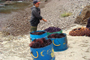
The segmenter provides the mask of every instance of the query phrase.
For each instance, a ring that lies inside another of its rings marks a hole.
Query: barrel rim
[[[60,38],[48,38],[48,36],[46,37],[49,39],[62,39]],[[65,37],[61,37],[63,38],[67,37],[66,36],[68,34],[64,33],[63,33],[65,35]],[[62,34],[62,33],[57,33],[58,34]],[[53,34],[57,34],[56,33],[53,33]],[[50,33],[50,35],[51,35],[51,34]]]
[[[51,43],[51,44],[44,47],[38,48],[33,48],[29,47],[32,49],[43,49],[48,47],[52,45],[53,48],[53,43]]]
[[[48,34],[47,33],[45,30],[39,30],[37,31],[33,31],[29,33],[31,34],[30,35],[35,36],[41,36],[39,35],[34,35],[32,34],[31,33],[38,32],[42,31],[46,33],[40,35]]]
[[[62,28],[60,31],[52,32],[47,32],[46,30],[46,32],[50,34],[53,33],[62,32]]]

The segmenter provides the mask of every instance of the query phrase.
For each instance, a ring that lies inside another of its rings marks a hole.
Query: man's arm
[[[35,10],[32,11],[32,12],[34,16],[40,20],[42,20],[42,16],[40,16],[40,14]]]
[[[34,10],[32,12],[36,18],[40,19],[38,20],[42,20],[46,22],[47,22],[47,20],[42,18],[42,16],[40,16],[40,14]]]

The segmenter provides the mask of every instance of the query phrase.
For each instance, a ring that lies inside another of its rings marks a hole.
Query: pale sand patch
[[[69,46],[67,50],[58,52],[55,52],[55,60],[90,60],[90,37],[82,36],[71,36],[68,34],[69,32],[70,31],[74,28],[81,27],[83,26],[77,25],[75,26],[74,26],[66,30],[62,30],[64,31],[62,32],[67,34],[68,46]],[[30,42],[29,35],[24,35],[26,36],[17,36],[17,38],[13,38],[12,40],[8,41],[7,40],[2,42],[0,42],[0,59],[3,60],[12,60],[10,59],[17,60],[32,60],[31,53],[30,55],[30,50],[29,46],[28,46]],[[1,38],[3,39],[6,37]]]

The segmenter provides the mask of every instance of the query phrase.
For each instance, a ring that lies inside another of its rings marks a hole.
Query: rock
[[[28,16],[29,21],[31,17],[32,16]]]
[[[4,5],[13,4],[15,3],[11,1],[5,1],[7,2],[3,3]]]
[[[78,16],[77,17],[75,21],[75,23],[80,24],[86,24],[87,22],[87,20],[90,16],[90,5],[89,5],[85,7],[84,7],[80,15]]]
[[[48,0],[45,0],[46,3]]]
[[[6,5],[0,4],[0,7],[4,7]]]

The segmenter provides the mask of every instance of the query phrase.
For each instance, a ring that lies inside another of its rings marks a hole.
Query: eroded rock
[[[85,7],[84,7],[80,15],[78,16],[77,17],[75,21],[75,23],[80,24],[86,24],[88,19],[90,16],[90,5],[89,5]]]

